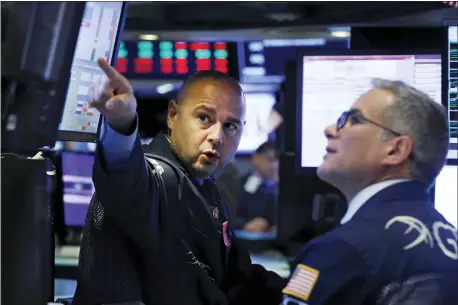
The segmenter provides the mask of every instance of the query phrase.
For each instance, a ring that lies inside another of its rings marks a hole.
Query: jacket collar
[[[196,185],[201,186],[203,183],[203,179],[197,178],[191,175],[173,151],[171,147],[170,141],[165,134],[161,132],[157,134],[155,138],[145,147],[145,152],[154,154],[163,157],[167,159],[175,165],[187,175]]]
[[[415,202],[419,204],[429,203],[428,188],[424,183],[413,180],[407,180],[409,181],[398,182],[380,190],[366,201],[354,214],[353,218],[357,218],[365,215],[371,211],[376,210],[382,211],[393,208],[386,205],[396,202]]]
[[[392,179],[394,180],[389,180],[376,183],[369,186],[360,191],[350,202],[348,205],[347,211],[342,219],[339,223],[343,224],[351,220],[358,210],[371,198],[379,192],[386,188],[387,188],[398,183],[409,181],[408,179]]]

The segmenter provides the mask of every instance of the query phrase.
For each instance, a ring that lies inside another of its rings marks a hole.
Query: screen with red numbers
[[[144,78],[153,79],[157,78],[164,79],[168,78],[181,79],[201,70],[217,70],[235,76],[231,68],[231,62],[236,61],[236,58],[232,59],[237,53],[231,51],[231,43],[223,42],[206,42],[184,41],[123,41],[120,45],[116,69],[129,78]]]

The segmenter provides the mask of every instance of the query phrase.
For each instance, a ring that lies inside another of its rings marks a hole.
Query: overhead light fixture
[[[330,34],[331,36],[339,38],[347,38],[351,36],[351,33],[348,31],[332,31]]]
[[[159,35],[153,34],[140,34],[138,37],[139,39],[144,40],[152,41],[157,40],[159,39]]]
[[[174,88],[173,84],[169,83],[165,83],[167,84],[163,84],[157,87],[156,90],[159,94],[165,94],[174,90]]]
[[[297,20],[301,17],[299,14],[290,12],[286,12],[282,13],[270,13],[265,16],[276,21],[280,22],[289,21],[289,22]]]

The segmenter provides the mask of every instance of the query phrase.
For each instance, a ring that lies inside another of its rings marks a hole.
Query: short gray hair
[[[410,161],[409,167],[411,178],[422,182],[426,184],[430,187],[434,184],[436,178],[442,169],[446,161],[449,144],[449,129],[446,109],[441,104],[436,102],[426,94],[408,85],[401,81],[393,81],[377,78],[372,80],[372,84],[374,88],[389,90],[395,95],[396,101],[384,113],[382,117],[382,121],[384,125],[403,135],[411,137],[413,144],[413,157]],[[385,138],[392,137],[389,132],[384,131],[382,135]]]

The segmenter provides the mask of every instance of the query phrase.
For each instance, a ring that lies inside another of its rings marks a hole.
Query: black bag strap
[[[168,209],[169,197],[178,196],[178,201],[180,204],[183,194],[183,185],[185,180],[195,193],[201,196],[199,192],[192,182],[183,171],[170,161],[160,156],[147,153],[145,153],[145,159],[151,168],[155,179],[158,184],[160,193],[165,208]],[[198,258],[191,249],[188,244],[182,236],[180,236],[181,242],[190,257],[198,259]],[[209,275],[205,266],[198,264],[194,264],[197,266],[206,274],[211,281],[215,280]],[[166,217],[163,221],[166,225],[171,223],[167,219],[171,216],[165,213]],[[174,171],[165,170],[163,164]],[[168,228],[173,230],[177,228]]]
[[[163,157],[153,154],[145,153],[145,158],[148,163],[151,167],[153,173],[160,188],[161,194],[163,196],[164,202],[167,206],[168,202],[169,195],[174,196],[172,195],[178,196],[178,201],[182,201],[181,200],[183,189],[183,183],[187,177],[184,172],[169,160]],[[164,165],[173,170],[164,170]]]
[[[159,161],[172,168],[176,176],[172,175],[170,171],[166,171],[162,168],[154,171],[156,173],[162,173],[156,178],[161,179],[165,178],[167,187],[163,189],[167,195],[165,199],[169,197],[174,196],[178,193],[178,201],[180,202],[182,198],[183,186],[185,182],[186,182],[196,196],[197,195],[201,200],[201,202],[206,202],[207,200],[200,192],[188,176],[178,167],[169,160],[163,157],[147,153],[145,154],[147,161],[153,162],[149,164],[154,166],[154,164],[159,165],[158,161]],[[211,219],[212,217],[211,213],[205,205],[205,209],[208,211],[208,215]],[[223,213],[227,214],[227,210],[224,209]],[[167,202],[164,203],[167,204]]]

